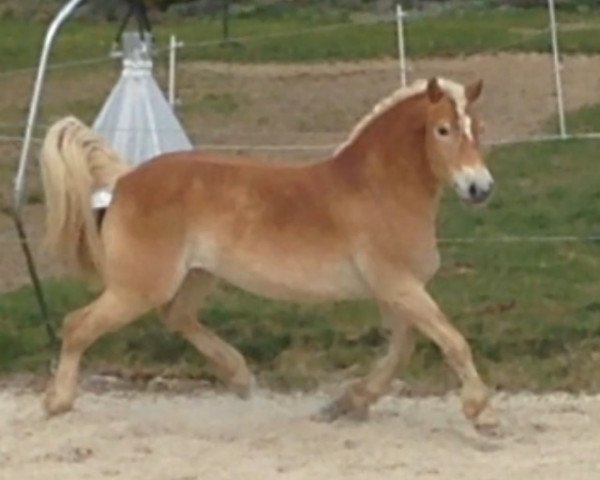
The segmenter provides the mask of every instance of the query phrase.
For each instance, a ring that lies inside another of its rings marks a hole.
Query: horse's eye
[[[436,131],[439,136],[443,137],[447,137],[450,133],[450,128],[447,126],[443,125],[438,127],[437,127]]]

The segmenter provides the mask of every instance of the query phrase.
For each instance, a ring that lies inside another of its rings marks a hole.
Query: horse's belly
[[[216,261],[207,261],[199,256],[193,263],[194,267],[204,269],[238,287],[258,295],[280,300],[299,301],[321,301],[363,298],[368,296],[368,288],[356,270],[352,262],[346,259],[311,259],[287,257],[279,259],[250,256],[243,258],[233,253],[228,255],[221,253]]]

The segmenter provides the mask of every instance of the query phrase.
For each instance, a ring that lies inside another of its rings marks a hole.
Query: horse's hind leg
[[[408,321],[396,315],[387,307],[381,305],[380,309],[383,318],[384,326],[390,330],[390,342],[388,351],[367,376],[351,384],[343,394],[315,415],[314,419],[322,421],[332,421],[343,415],[347,415],[357,419],[366,418],[369,406],[385,393],[394,377],[403,369],[408,366],[415,347],[415,337],[413,328]]]
[[[64,412],[71,408],[76,395],[76,391],[80,359],[85,350],[96,340],[105,333],[118,329],[131,322],[150,309],[149,305],[138,296],[129,295],[107,288],[101,296],[90,304],[67,315],[63,329],[63,338],[59,361],[55,376],[48,388],[45,399],[45,409],[50,414],[56,414]]]
[[[187,340],[215,366],[217,375],[224,381],[241,397],[247,397],[253,384],[253,378],[244,358],[238,350],[218,337],[215,333],[200,323],[197,318],[198,311],[213,287],[215,280],[211,274],[201,270],[192,270],[188,274],[175,296],[166,306],[160,309],[161,318],[169,329],[180,334]]]

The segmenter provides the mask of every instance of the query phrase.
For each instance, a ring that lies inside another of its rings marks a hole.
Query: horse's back
[[[267,231],[271,230],[296,236],[301,232],[332,236],[340,228],[339,219],[335,207],[335,189],[325,163],[314,163],[298,166],[261,162],[239,157],[228,157],[193,151],[159,156],[134,170],[120,179],[115,190],[115,199],[137,215],[144,216],[154,214],[174,206],[178,208],[178,216],[186,217],[187,221],[201,221],[214,217],[224,221],[235,218],[238,225],[249,222]]]

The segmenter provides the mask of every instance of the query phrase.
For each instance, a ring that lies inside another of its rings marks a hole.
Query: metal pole
[[[177,37],[175,35],[171,35],[170,39],[169,54],[169,69],[168,92],[168,101],[172,108],[174,109],[177,102],[176,93],[176,83],[177,61],[177,49],[184,46],[184,42],[177,41]]]
[[[560,57],[557,34],[557,27],[555,13],[555,4],[554,0],[548,0],[548,4],[550,24],[553,58],[553,62],[557,108],[559,123],[559,131],[561,138],[565,139],[567,136],[562,85]]]
[[[64,22],[84,0],[70,0],[61,10],[54,19],[47,31],[44,42],[39,64],[29,111],[20,159],[14,187],[14,199],[15,213],[19,215],[22,204],[25,185],[25,178],[34,128],[39,108],[39,101],[47,67],[49,54],[57,33]]]
[[[400,78],[401,86],[405,87],[407,82],[406,67],[405,49],[404,32],[404,14],[403,10],[402,5],[398,3],[396,7],[397,32],[398,50],[400,70]]]
[[[176,55],[177,43],[175,35],[171,35],[170,39],[169,52],[169,72],[168,95],[168,101],[172,108],[176,107],[175,106],[175,80],[176,82],[175,73]]]
[[[39,101],[44,80],[50,51],[57,33],[65,21],[84,0],[70,0],[64,5],[48,28],[44,41],[33,92],[29,110],[24,139],[17,172],[14,182],[14,192],[12,216],[19,236],[20,242],[27,264],[28,271],[32,281],[41,316],[46,326],[51,343],[56,343],[55,331],[49,316],[47,306],[39,277],[28,241],[21,215],[24,198],[26,172],[35,124],[39,108]]]

